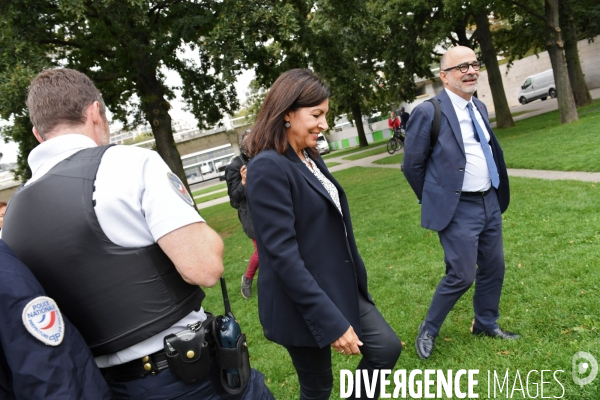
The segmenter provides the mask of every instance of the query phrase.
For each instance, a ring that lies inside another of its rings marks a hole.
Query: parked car
[[[320,154],[326,154],[330,152],[329,145],[327,140],[323,133],[319,133],[317,140],[317,148]]]
[[[543,102],[549,95],[552,99],[556,97],[556,88],[554,79],[553,70],[551,69],[529,77],[524,82],[518,95],[519,101],[523,105],[540,98]]]

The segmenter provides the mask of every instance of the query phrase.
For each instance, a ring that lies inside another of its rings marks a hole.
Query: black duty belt
[[[106,381],[111,382],[122,382],[134,380],[149,375],[154,375],[160,371],[168,368],[168,365],[165,351],[161,350],[159,351],[139,359],[133,360],[126,363],[106,368],[101,368],[101,371]]]
[[[473,197],[474,196],[481,197],[486,196],[491,190],[491,186],[490,189],[489,189],[485,191],[469,192],[464,192],[466,191],[461,192],[461,196]]]
[[[138,359],[133,360],[126,363],[105,368],[100,369],[104,377],[107,382],[124,382],[142,378],[148,375],[155,375],[159,372],[169,367],[165,351],[162,349],[156,352]],[[206,320],[201,323],[205,329],[209,329],[214,317],[211,313],[205,312],[207,316]],[[212,340],[208,340],[210,345]],[[206,336],[209,338],[210,334]]]

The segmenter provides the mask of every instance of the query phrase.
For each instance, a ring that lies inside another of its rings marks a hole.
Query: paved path
[[[522,177],[555,180],[575,180],[591,182],[600,182],[600,173],[557,171],[537,170],[515,169],[508,169],[508,173],[510,177]],[[330,172],[334,172],[357,166],[362,167],[387,168],[400,169],[400,164],[373,164],[374,161],[390,156],[385,150],[383,153],[356,160],[344,160],[345,155],[339,157],[327,158],[325,162],[336,162],[341,164],[329,168]],[[557,103],[556,99],[549,99],[545,101],[535,101],[526,105],[511,108],[511,113],[527,111],[527,113],[514,117],[515,120],[519,120],[551,111],[557,109]],[[198,204],[198,208],[201,209],[230,201],[227,195],[224,197]],[[594,99],[600,98],[600,88],[589,91]],[[385,145],[366,148],[364,151],[370,151],[378,147],[385,147]],[[352,153],[354,155],[364,152],[363,151]]]

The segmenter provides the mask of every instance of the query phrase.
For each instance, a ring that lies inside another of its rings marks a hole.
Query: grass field
[[[529,111],[523,111],[512,113],[511,115],[514,117],[530,112],[534,111],[536,110],[533,110]],[[496,119],[497,118],[493,117],[489,119],[489,122],[492,123],[496,121]]]
[[[380,146],[369,150],[345,157],[342,159],[349,160],[356,160],[375,155],[387,152],[387,150],[386,146]]]
[[[504,150],[506,163],[509,168],[599,172],[600,168],[600,100],[596,100],[592,105],[578,109],[579,115],[579,121],[569,124],[560,125],[558,110],[516,122],[516,126],[508,129],[496,129],[495,132]]]
[[[586,351],[600,359],[600,190],[597,184],[571,181],[549,181],[521,178],[511,178],[512,204],[504,215],[504,235],[506,270],[499,324],[505,329],[520,333],[523,339],[513,342],[471,337],[469,330],[472,317],[472,288],[456,305],[443,326],[433,356],[425,362],[419,359],[414,348],[418,325],[423,319],[436,286],[444,273],[443,254],[436,234],[420,227],[420,205],[399,170],[357,167],[333,173],[347,191],[358,247],[369,273],[369,289],[379,309],[406,345],[396,369],[438,369],[443,370],[478,369],[476,392],[482,398],[488,398],[488,371],[497,372],[502,380],[508,370],[508,382],[515,398],[523,398],[527,389],[534,396],[541,383],[540,370],[550,370],[544,377],[544,397],[560,397],[564,386],[564,399],[597,400],[600,396],[600,378],[582,388],[574,384],[571,375],[572,356],[579,351]],[[251,241],[243,234],[236,212],[227,203],[202,210],[202,215],[223,237],[225,244],[225,276],[228,282],[232,308],[248,337],[252,365],[266,374],[268,385],[277,399],[297,399],[299,391],[296,375],[287,354],[283,348],[264,339],[258,318],[256,291],[250,300],[244,300],[239,293],[240,280],[253,249]],[[339,369],[353,369],[359,358],[343,356],[336,353],[333,357],[334,387],[332,398],[339,398]],[[219,288],[208,289],[204,307],[214,313],[222,312],[223,307]],[[515,140],[519,135],[507,134],[502,141]],[[527,388],[526,377],[530,370],[538,370],[530,376]],[[556,372],[559,384],[551,377],[557,369],[565,372]],[[497,398],[506,398],[507,386]]]
[[[197,204],[202,203],[218,198],[224,197],[228,195],[227,191],[221,191],[195,199],[195,203]],[[213,189],[211,192],[214,191]]]
[[[325,163],[328,169],[329,168],[342,164],[341,163],[337,162],[327,162]]]
[[[196,191],[192,192],[192,196],[195,196],[212,192],[217,190],[226,188],[227,186],[226,182],[224,182]]]
[[[503,148],[507,168],[572,171],[600,172],[600,100],[596,100],[592,105],[578,109],[580,121],[569,124],[560,124],[558,110],[515,122],[515,127],[504,129],[495,129],[494,131]],[[400,164],[403,154],[397,154],[375,161],[376,164]]]
[[[385,139],[383,140],[371,143],[368,147],[364,148],[358,147],[358,146],[346,149],[333,151],[326,155],[321,158],[326,159],[333,158],[350,155],[354,153],[363,151],[379,145],[386,144],[389,139]]]

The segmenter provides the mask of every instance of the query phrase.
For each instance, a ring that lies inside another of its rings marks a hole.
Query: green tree
[[[238,105],[233,85],[236,71],[240,68],[236,61],[225,57],[206,40],[217,27],[223,3],[211,1],[157,0],[148,2],[140,0],[99,0],[95,1],[65,0],[58,2],[47,0],[3,0],[1,22],[3,27],[10,23],[12,39],[24,37],[24,46],[31,46],[44,61],[33,70],[37,73],[43,66],[60,65],[76,69],[90,76],[102,92],[105,102],[116,118],[128,126],[136,125],[145,119],[150,125],[156,141],[157,151],[169,166],[187,185],[181,160],[173,139],[169,102],[174,96],[174,90],[180,89],[187,105],[199,122],[199,128],[206,128],[219,120],[224,112],[231,113]],[[179,88],[166,84],[165,69],[176,71],[183,82]],[[22,92],[9,92],[2,90],[0,97],[22,98]],[[12,51],[17,53],[16,43],[7,42]],[[12,68],[10,61],[0,74]],[[16,58],[12,64],[19,64]]]

